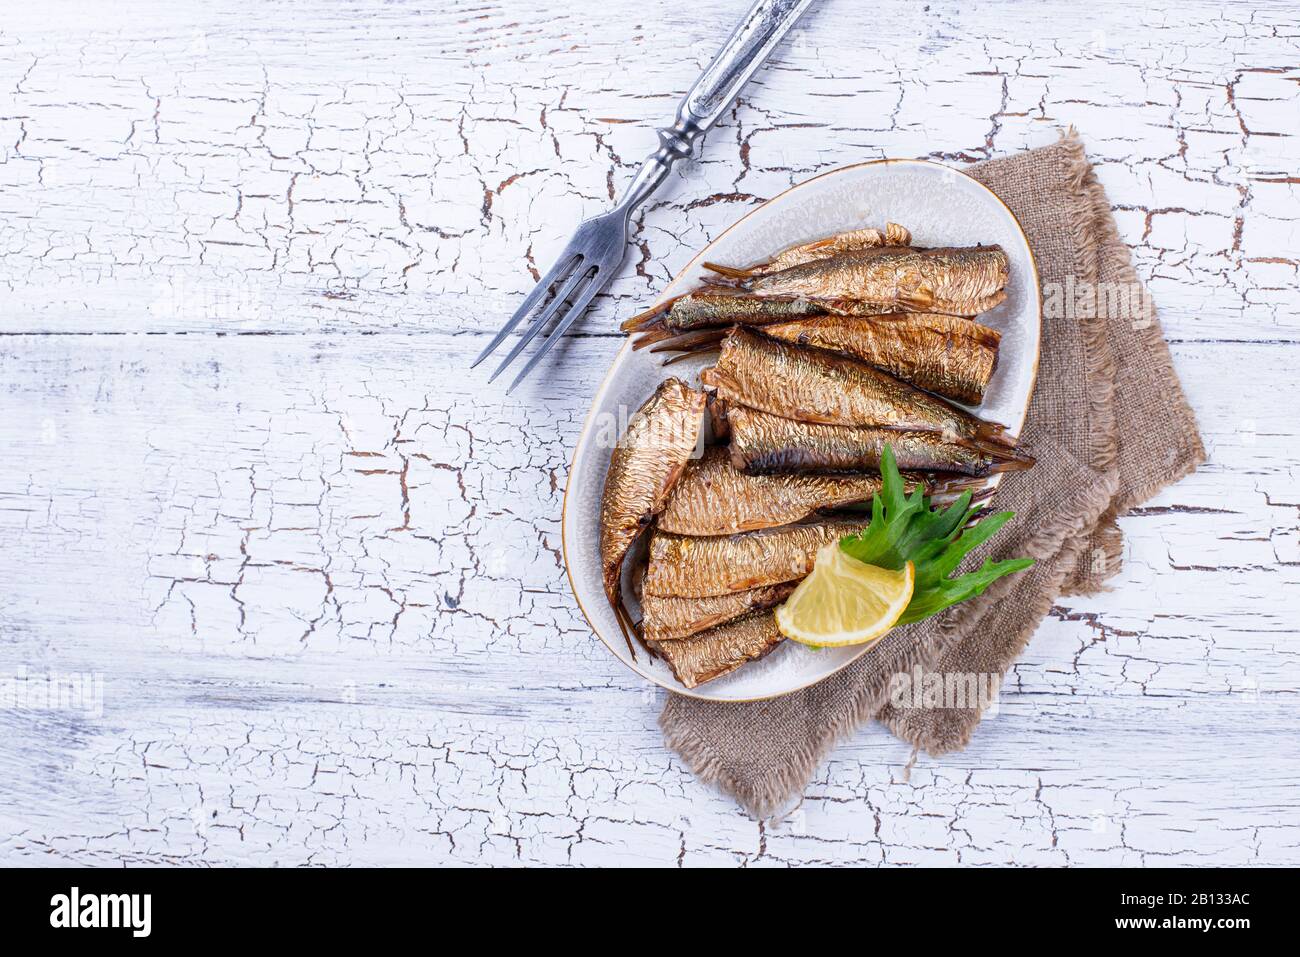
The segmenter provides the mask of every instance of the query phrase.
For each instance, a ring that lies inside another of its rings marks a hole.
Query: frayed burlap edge
[[[1098,524],[1079,545],[1079,552],[1075,565],[1067,575],[1061,586],[1060,594],[1064,597],[1093,595],[1110,589],[1106,582],[1121,571],[1123,563],[1123,534],[1115,520],[1114,508],[1110,508],[1101,518]],[[1085,550],[1091,553],[1084,556]]]
[[[1094,288],[1100,275],[1100,252],[1103,247],[1100,237],[1106,230],[1111,218],[1110,204],[1087,158],[1083,144],[1073,126],[1062,135],[1060,144],[1068,150],[1068,181],[1073,192],[1072,201],[1075,215],[1072,228],[1075,247],[1075,269],[1080,278]],[[1090,387],[1089,398],[1092,428],[1089,438],[1090,466],[1099,473],[1106,473],[1115,467],[1118,446],[1114,406],[1114,393],[1116,382],[1116,363],[1109,340],[1106,319],[1096,314],[1097,309],[1087,309],[1081,325],[1088,351],[1085,368]]]
[[[799,748],[790,761],[762,779],[761,785],[752,785],[732,774],[727,765],[716,758],[708,744],[693,731],[681,726],[669,728],[665,720],[672,702],[660,713],[659,722],[667,747],[679,755],[693,774],[705,785],[719,788],[734,798],[744,810],[757,819],[769,819],[784,811],[791,802],[791,795],[800,794],[807,781],[810,771],[818,766],[829,749],[807,745]]]
[[[1123,565],[1123,534],[1115,520],[1131,508],[1194,471],[1205,459],[1205,453],[1193,412],[1186,402],[1171,403],[1170,412],[1184,445],[1184,455],[1171,450],[1171,467],[1132,488],[1119,487],[1111,506],[1079,548],[1076,564],[1061,585],[1062,596],[1090,595],[1107,590],[1105,582],[1120,573]],[[1132,263],[1131,252],[1122,240],[1105,191],[1085,154],[1076,130],[1071,126],[1062,137],[1074,154],[1071,182],[1087,199],[1091,217],[1076,219],[1074,237],[1079,249],[1088,249],[1093,259],[1094,276],[1100,276],[1103,263],[1113,269],[1120,283],[1135,288],[1142,284]],[[1140,312],[1129,319],[1153,359],[1156,377],[1182,392],[1151,296],[1140,297]],[[1095,450],[1094,465],[1110,467],[1118,448],[1118,429],[1111,406],[1112,427],[1103,435],[1092,435],[1103,446]],[[1109,356],[1105,401],[1112,404],[1117,372],[1112,347],[1108,341],[1103,345]],[[1102,319],[1099,326],[1090,322],[1084,333],[1106,338],[1108,320]],[[1097,315],[1096,301],[1088,312]]]
[[[1184,457],[1171,454],[1171,460],[1180,462],[1134,487],[1121,489],[1112,509],[1112,519],[1195,471],[1205,460],[1206,454],[1195,417],[1188,402],[1171,402],[1170,414],[1178,426],[1176,432],[1182,439],[1187,453]],[[1121,282],[1132,287],[1141,287],[1141,281],[1132,263],[1131,253],[1120,237],[1117,224],[1112,215],[1109,200],[1093,169],[1084,157],[1082,144],[1072,126],[1066,135],[1078,146],[1080,161],[1085,174],[1082,184],[1093,207],[1095,228],[1093,242],[1106,253]],[[1141,312],[1132,322],[1153,358],[1157,377],[1181,394],[1181,382],[1173,366],[1171,354],[1158,319],[1153,299],[1149,295],[1141,297]],[[1111,431],[1112,459],[1118,432]]]

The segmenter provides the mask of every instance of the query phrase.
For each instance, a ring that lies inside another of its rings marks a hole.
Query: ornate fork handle
[[[491,382],[553,321],[551,331],[508,388],[513,389],[550,351],[618,271],[625,256],[631,212],[663,181],[675,161],[690,154],[695,140],[712,125],[813,0],[758,0],[681,102],[673,125],[659,131],[660,148],[643,163],[617,205],[610,212],[582,221],[552,267],[541,277],[516,311],[474,361],[472,368],[494,351],[525,318],[537,314],[490,378]]]
[[[741,89],[810,4],[813,0],[758,0],[683,98],[672,125],[658,130],[660,146],[642,165],[616,206],[627,217],[661,184],[676,161],[690,155],[695,143],[719,118]]]

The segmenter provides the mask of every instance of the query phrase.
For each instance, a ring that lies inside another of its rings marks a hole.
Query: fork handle
[[[677,160],[689,156],[697,139],[716,122],[753,74],[777,46],[788,31],[811,4],[813,0],[757,0],[682,100],[672,125],[656,131],[661,145],[643,164],[617,205],[627,216],[658,187]]]

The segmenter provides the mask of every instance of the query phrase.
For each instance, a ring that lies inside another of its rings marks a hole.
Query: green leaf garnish
[[[904,494],[904,484],[891,449],[886,444],[881,455],[882,491],[872,499],[870,526],[860,534],[841,538],[840,548],[851,557],[870,565],[898,570],[908,561],[914,562],[914,593],[898,625],[921,621],[953,605],[979,595],[997,579],[1033,566],[1034,559],[986,560],[979,569],[953,578],[949,577],[970,552],[987,542],[1015,513],[1008,511],[998,512],[970,525],[980,506],[973,506],[969,489],[945,509],[935,509],[919,487],[909,496]]]

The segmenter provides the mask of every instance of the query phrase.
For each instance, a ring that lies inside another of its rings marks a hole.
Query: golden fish
[[[684,638],[732,620],[754,611],[769,608],[783,601],[793,590],[796,583],[790,582],[772,586],[765,586],[745,591],[703,598],[690,598],[642,595],[641,602],[643,617],[641,624],[643,638],[648,641],[667,641]]]
[[[1010,263],[1000,246],[960,248],[918,249],[885,246],[847,250],[829,258],[817,259],[766,274],[705,263],[706,267],[725,278],[714,281],[716,286],[731,286],[759,297],[801,297],[826,304],[833,313],[838,303],[853,301],[895,303],[899,310],[973,316],[1003,302]]]
[[[727,536],[711,537],[678,536],[656,530],[651,537],[649,561],[643,584],[643,594],[671,597],[705,598],[798,580],[811,571],[818,548],[841,537],[862,531],[870,523],[865,520],[836,520],[767,529]]]
[[[750,275],[765,275],[798,265],[822,259],[826,259],[851,250],[884,246],[907,247],[911,245],[912,239],[910,231],[895,223],[888,223],[884,231],[873,228],[860,229],[837,234],[818,240],[788,248],[766,262],[750,267],[746,272]]]
[[[689,334],[694,338],[721,338],[723,328],[738,324],[758,326],[826,314],[828,310],[827,304],[816,303],[804,298],[759,297],[748,295],[717,293],[689,293],[672,299],[624,322],[621,327],[626,331],[640,333],[633,344],[636,350],[667,339],[677,340]],[[855,301],[835,304],[837,314],[859,316],[878,315],[896,311],[896,304]]]
[[[702,457],[688,463],[657,520],[659,530],[680,535],[707,536],[725,535],[795,523],[820,509],[837,507],[870,499],[880,490],[880,475],[834,476],[796,475],[746,475],[732,467],[729,449],[714,445]]]
[[[783,639],[771,611],[762,611],[684,639],[649,643],[651,648],[665,659],[678,681],[688,688],[694,688],[703,683],[731,672],[747,662],[759,659],[772,651]]]
[[[873,318],[852,318],[830,315],[764,326],[763,333],[778,340],[830,350],[865,361],[923,389],[960,402],[979,405],[996,366],[1001,334],[969,319],[925,313],[916,314],[895,314]]]
[[[773,298],[761,300],[751,296],[726,293],[694,292],[675,297],[622,323],[621,328],[625,331],[637,331],[653,327],[681,332],[702,328],[712,328],[742,322],[752,324],[786,320],[825,313],[824,309],[805,299],[785,298]]]
[[[696,446],[705,412],[706,396],[673,377],[661,383],[651,398],[631,417],[625,433],[612,452],[601,503],[600,516],[600,546],[604,588],[626,637],[630,622],[621,597],[621,566],[632,544],[667,501],[669,492]]]
[[[945,441],[941,433],[821,424],[798,421],[740,406],[728,406],[731,464],[735,469],[749,473],[849,471],[878,468],[884,445],[889,444],[900,469],[925,472],[954,472],[976,477],[1030,468],[1035,460],[1026,454],[998,446],[979,449],[964,444]],[[951,493],[969,484],[957,479],[932,479],[926,483],[931,494]]]
[[[818,349],[802,348],[761,335],[738,326],[724,340],[717,364],[700,372],[703,384],[715,388],[724,400],[807,422],[941,432],[948,441],[967,444],[983,451],[1016,444],[1001,424],[984,421],[859,360]]]

